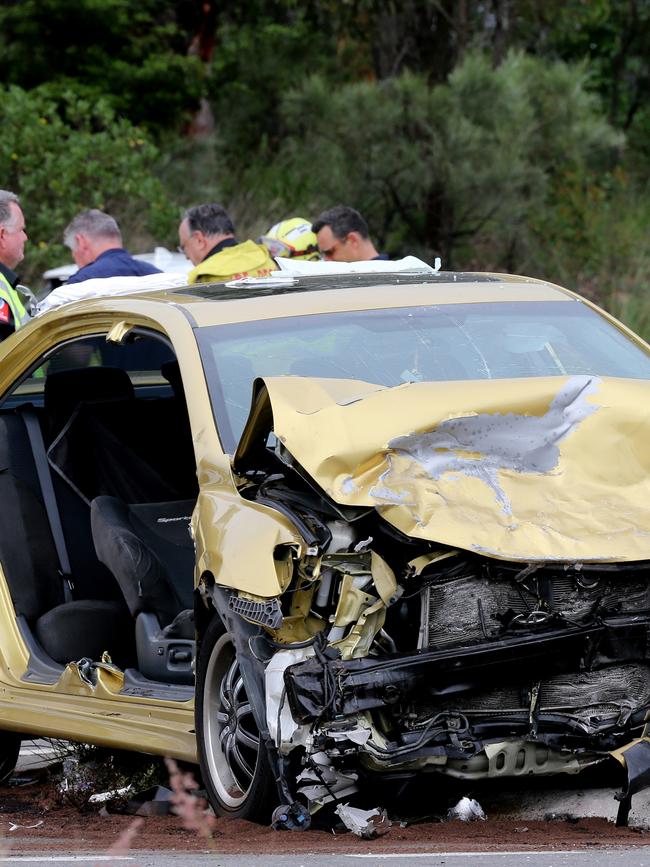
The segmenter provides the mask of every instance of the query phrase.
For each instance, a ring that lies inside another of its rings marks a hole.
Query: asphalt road
[[[110,865],[129,867],[356,867],[371,865],[385,865],[389,867],[471,867],[650,867],[650,848],[531,852],[519,851],[492,853],[471,852],[401,853],[397,850],[393,853],[344,854],[292,855],[234,855],[222,856],[215,852],[203,854],[185,853],[139,852],[125,857],[90,853],[82,855],[0,855],[0,864],[53,864],[72,867]]]

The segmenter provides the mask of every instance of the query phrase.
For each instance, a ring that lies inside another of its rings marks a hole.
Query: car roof
[[[195,284],[173,290],[169,295],[186,308],[198,326],[261,319],[369,309],[393,308],[397,306],[443,305],[465,303],[531,301],[572,301],[576,296],[562,288],[535,279],[510,275],[451,272],[437,272],[428,274],[357,274],[281,279],[248,281],[214,284]]]
[[[68,315],[83,311],[133,309],[143,303],[149,308],[158,304],[182,309],[196,327],[314,314],[400,307],[470,303],[530,301],[576,301],[576,296],[572,292],[534,278],[492,273],[446,272],[365,273],[248,279],[217,283],[202,283],[164,289],[137,289],[71,302],[58,309]],[[131,287],[139,278],[129,278]]]

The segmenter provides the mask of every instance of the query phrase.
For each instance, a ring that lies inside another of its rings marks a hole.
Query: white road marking
[[[88,862],[92,863],[97,862],[132,861],[135,859],[130,856],[100,855],[70,855],[66,856],[0,856],[0,863],[34,863],[73,862]]]
[[[585,854],[586,850],[524,850],[522,851],[494,851],[444,852],[440,851],[423,853],[389,853],[379,854],[375,853],[361,854],[343,853],[345,857],[351,858],[378,859],[432,858],[436,857],[443,858],[461,857],[466,858],[472,857],[519,856],[539,855],[548,857],[578,854]]]

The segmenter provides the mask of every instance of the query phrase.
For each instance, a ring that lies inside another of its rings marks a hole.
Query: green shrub
[[[31,283],[43,268],[69,261],[69,252],[62,247],[62,231],[69,221],[79,210],[95,207],[108,211],[117,218],[124,232],[127,245],[135,236],[149,244],[152,236],[162,241],[172,239],[176,221],[175,210],[170,206],[161,183],[152,173],[151,166],[157,158],[157,150],[143,132],[115,114],[105,100],[90,102],[72,93],[64,93],[62,103],[55,103],[37,90],[28,92],[16,87],[0,88],[0,188],[12,190],[21,196],[29,237],[22,277]]]
[[[284,96],[280,109],[283,134],[276,158],[259,153],[242,164],[229,194],[237,201],[246,193],[256,201],[268,223],[295,213],[315,216],[323,208],[338,202],[354,205],[366,216],[378,245],[394,255],[415,254],[429,260],[440,254],[445,268],[508,271],[546,278],[587,294],[648,336],[650,261],[647,242],[650,224],[647,190],[624,165],[623,137],[607,123],[597,97],[589,91],[586,68],[513,53],[495,69],[482,54],[470,54],[443,85],[432,86],[421,77],[407,74],[380,82],[366,81],[333,87],[330,80],[316,74]]]
[[[318,75],[286,95],[281,107],[284,135],[277,158],[266,169],[258,164],[248,176],[248,186],[255,187],[269,201],[283,202],[286,209],[315,212],[338,201],[354,204],[366,216],[380,245],[394,253],[413,252],[429,258],[441,253],[445,267],[458,267],[490,240],[490,267],[505,268],[513,262],[513,252],[526,234],[531,216],[545,208],[558,172],[607,167],[622,139],[604,120],[596,99],[585,90],[585,70],[513,53],[496,69],[481,54],[470,54],[443,85],[431,86],[422,78],[408,74],[380,82],[357,82],[336,88]]]
[[[66,90],[88,98],[91,104],[103,97],[115,111],[136,123],[152,128],[178,128],[197,106],[203,91],[202,66],[197,57],[187,55],[193,26],[192,20],[181,22],[179,4],[172,0],[78,0],[12,0],[0,5],[0,81],[30,89],[45,86],[51,99],[65,99]]]

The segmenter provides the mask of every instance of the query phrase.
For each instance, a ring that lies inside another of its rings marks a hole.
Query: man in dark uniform
[[[97,209],[92,209],[79,213],[64,230],[64,242],[71,250],[75,262],[80,269],[66,281],[68,285],[95,278],[103,278],[117,276],[139,276],[160,273],[159,269],[148,263],[134,258],[123,248],[121,231],[115,219],[111,216]]]

